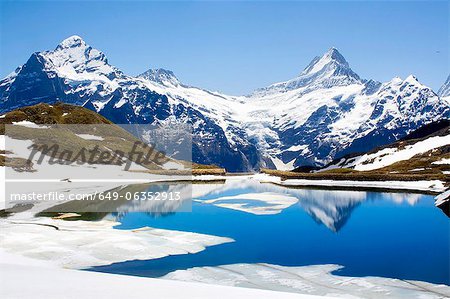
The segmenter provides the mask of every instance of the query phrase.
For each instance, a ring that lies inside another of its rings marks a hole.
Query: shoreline
[[[125,179],[109,180],[102,182],[78,179],[52,180],[45,180],[46,183],[55,183],[58,187],[54,190],[78,189],[83,188],[90,192],[94,192],[94,187],[98,191],[103,191],[127,185],[152,184],[190,183],[194,185],[201,184],[223,184],[227,181],[246,180],[255,180],[262,184],[268,183],[288,188],[299,189],[314,189],[356,191],[382,192],[397,193],[410,193],[427,194],[436,196],[436,200],[439,198],[440,204],[450,200],[449,198],[446,199],[438,197],[449,190],[448,182],[439,180],[418,180],[414,181],[404,180],[391,180],[385,181],[365,180],[347,180],[341,179],[337,180],[325,179],[300,179],[292,177],[285,177],[262,172],[253,174],[238,174],[228,173],[225,175],[212,175],[174,176],[157,176],[149,177],[141,176],[131,179]],[[30,192],[41,186],[30,184],[21,185],[21,192]],[[6,212],[12,208],[5,208],[5,202],[3,197],[0,201],[0,212]],[[4,167],[0,167],[0,176],[4,174]],[[41,208],[46,204],[40,203]],[[25,190],[32,187],[33,190]],[[50,205],[56,205],[53,201]],[[37,212],[33,207],[32,211]],[[11,184],[16,184],[12,180]]]
[[[444,182],[442,183],[450,187],[450,179],[448,175],[441,174],[413,174],[391,173],[381,173],[374,171],[366,171],[336,172],[332,170],[328,172],[303,173],[299,172],[275,170],[265,169],[261,169],[261,173],[273,176],[279,177],[283,180],[291,179],[318,180],[348,181],[372,181],[376,182],[395,181],[407,182],[422,181],[434,181],[438,180]]]

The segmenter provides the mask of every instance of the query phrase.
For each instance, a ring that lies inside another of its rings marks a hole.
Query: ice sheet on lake
[[[265,289],[314,295],[350,298],[422,298],[445,298],[450,296],[450,287],[423,282],[376,277],[349,277],[333,275],[332,272],[342,267],[337,265],[321,265],[297,267],[288,267],[266,264],[235,264],[215,267],[199,267],[186,270],[179,270],[168,274],[163,278],[178,280],[200,282],[223,285]]]
[[[203,203],[212,204],[220,207],[232,209],[254,214],[257,215],[265,215],[276,214],[298,202],[298,198],[289,195],[272,192],[262,192],[260,193],[246,193],[233,196],[226,196],[202,201]]]
[[[130,260],[141,260],[158,258],[171,255],[194,253],[204,250],[208,246],[216,245],[233,241],[232,239],[188,232],[175,231],[145,227],[133,230],[121,230],[112,228],[120,223],[106,220],[93,222],[87,221],[67,221],[48,218],[36,218],[17,220],[7,218],[0,220],[0,249],[23,256],[40,260],[47,260],[59,266],[67,268],[84,268],[99,265],[103,265]]]

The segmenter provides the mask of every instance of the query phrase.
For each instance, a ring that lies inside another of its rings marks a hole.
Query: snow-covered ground
[[[123,166],[117,165],[80,165],[73,163],[69,165],[58,164],[50,162],[51,157],[46,155],[42,157],[42,161],[40,161],[41,155],[32,153],[32,149],[33,142],[30,140],[19,140],[3,135],[3,139],[7,150],[13,153],[6,155],[10,158],[18,157],[19,158],[29,159],[33,164],[33,172],[21,172],[15,171],[11,168],[7,167],[7,180],[16,180],[57,179],[64,179],[68,178],[73,179],[94,180],[98,181],[102,179],[109,179],[142,181],[156,179],[149,174],[145,173],[147,169],[133,162],[130,163],[130,169],[136,172],[125,171]],[[83,137],[87,138],[92,135],[84,134]]]
[[[402,190],[411,190],[424,191],[441,192],[446,189],[442,182],[438,180],[422,181],[346,181],[324,180],[314,180],[292,179],[289,179],[281,182],[281,184],[285,186],[309,186],[338,187],[371,188],[385,189]]]
[[[372,153],[350,158],[348,161],[344,158],[336,164],[333,164],[319,171],[324,171],[337,168],[352,168],[361,171],[367,171],[382,168],[393,164],[400,161],[404,161],[410,159],[416,155],[425,153],[429,151],[446,145],[450,145],[450,135],[444,136],[434,136],[410,145],[407,145],[403,148],[389,147]],[[431,164],[449,164],[449,159],[442,159]]]
[[[387,189],[398,190],[412,190],[421,191],[442,192],[446,189],[443,182],[438,180],[422,181],[356,181],[334,180],[318,180],[296,179],[291,179],[281,180],[281,178],[260,173],[253,175],[252,178],[262,182],[269,182],[289,187],[302,186],[332,187],[361,188]]]
[[[29,121],[24,121],[26,120],[18,122],[13,122],[13,125],[17,125],[26,127],[30,128],[39,129],[45,129],[49,127],[44,125],[39,125]]]
[[[2,286],[0,290],[0,298],[46,298],[50,299],[71,298],[100,298],[121,299],[125,298],[144,299],[184,299],[188,298],[205,299],[215,298],[232,299],[256,298],[261,299],[312,299],[327,298],[317,296],[244,288],[229,287],[191,282],[184,282],[162,279],[156,279],[81,271],[34,266],[27,263],[14,264],[14,260],[5,263],[2,257],[0,264],[0,277]]]
[[[297,267],[288,267],[266,264],[234,264],[215,267],[201,267],[175,271],[164,277],[184,281],[190,281],[224,285],[266,289],[279,291],[294,292],[334,297],[351,298],[401,298],[416,299],[448,298],[450,294],[450,286],[438,285],[423,282],[375,277],[350,277],[333,275],[332,272],[341,268],[337,265],[324,265]]]
[[[438,161],[433,162],[432,164],[439,165],[445,165],[450,164],[450,158],[445,158],[443,159],[442,159]]]

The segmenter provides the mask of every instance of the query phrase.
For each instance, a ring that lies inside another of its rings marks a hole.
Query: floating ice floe
[[[259,193],[247,193],[231,196],[220,197],[201,201],[202,203],[213,204],[219,207],[227,208],[246,212],[258,215],[269,214],[276,214],[298,202],[297,198],[289,195],[272,192],[263,192]]]

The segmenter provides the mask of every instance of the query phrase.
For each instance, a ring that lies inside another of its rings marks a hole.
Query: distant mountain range
[[[259,89],[247,96],[230,96],[182,84],[171,71],[161,69],[149,70],[136,77],[127,75],[109,63],[104,53],[89,46],[79,36],[72,36],[60,43],[55,50],[35,53],[22,65],[0,82],[0,113],[42,102],[46,103],[63,102],[86,107],[99,113],[115,123],[144,123],[159,124],[174,120],[191,123],[193,130],[193,161],[205,164],[214,164],[225,168],[229,171],[257,170],[261,167],[287,169],[308,165],[322,166],[337,158],[353,152],[364,152],[379,146],[396,141],[422,125],[444,118],[450,118],[450,76],[438,93],[418,81],[413,75],[403,80],[397,77],[385,83],[362,79],[350,68],[349,64],[337,49],[332,48],[321,57],[316,57],[296,78]]]

